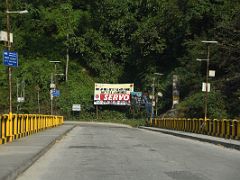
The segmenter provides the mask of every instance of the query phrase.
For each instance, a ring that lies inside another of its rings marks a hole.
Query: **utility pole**
[[[8,76],[9,92],[9,113],[11,116],[12,112],[12,71],[11,66],[8,66]],[[7,23],[6,21],[7,27],[7,48],[9,52],[11,49],[10,34],[10,14],[8,13],[6,13],[7,19]],[[6,0],[6,12],[9,12],[9,2],[10,1]]]
[[[7,3],[5,3],[6,9],[6,17],[7,39],[7,49],[9,53],[11,51],[11,47],[10,30],[10,14],[24,14],[29,12],[27,10],[19,11],[10,11],[9,8],[10,10],[10,5],[9,0],[4,1]],[[12,70],[11,66],[8,66],[8,76],[9,92],[9,116],[11,119],[12,115]]]
[[[151,122],[153,120],[154,116],[154,112],[155,98],[155,77],[153,77],[152,91],[152,103],[151,116]]]
[[[164,74],[160,73],[154,73],[153,79],[152,90],[152,102],[151,117],[151,122],[153,120],[154,116],[154,107],[156,104],[156,100],[155,102],[156,97],[155,92],[155,76],[161,76]]]
[[[67,83],[68,77],[68,73],[69,59],[69,49],[67,45],[66,56],[66,65],[65,76],[65,80]],[[69,34],[67,34],[67,42],[69,38]]]
[[[209,79],[208,81],[209,75],[209,70],[210,54],[210,44],[218,44],[218,41],[203,41],[201,42],[207,44],[207,59],[197,59],[197,61],[206,61],[206,79],[205,88],[202,89],[205,91],[204,104],[204,117],[205,123],[207,119],[208,105],[208,90],[210,93],[210,84],[208,83]]]

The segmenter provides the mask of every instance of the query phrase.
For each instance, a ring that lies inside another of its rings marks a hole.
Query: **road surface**
[[[18,180],[97,180],[240,180],[240,151],[229,149],[223,147],[197,141],[177,137],[161,133],[119,126],[91,125],[93,126],[77,126],[60,141],[56,143],[53,147],[32,166],[19,177]]]

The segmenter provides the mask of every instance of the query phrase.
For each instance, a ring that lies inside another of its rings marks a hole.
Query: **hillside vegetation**
[[[38,106],[37,95],[39,90],[41,113],[50,113],[50,105],[49,88],[51,75],[54,71],[54,65],[48,61],[62,61],[57,66],[57,73],[65,73],[67,48],[70,56],[69,64],[68,81],[62,76],[57,76],[58,84],[61,94],[55,103],[55,111],[70,117],[72,104],[82,104],[84,117],[94,117],[95,110],[93,103],[94,82],[103,83],[135,83],[135,91],[150,91],[154,72],[165,74],[158,79],[157,90],[162,92],[163,96],[158,103],[159,112],[164,113],[172,107],[172,75],[179,75],[180,103],[177,108],[181,116],[198,118],[203,117],[203,101],[204,95],[201,91],[201,85],[206,75],[206,62],[197,62],[197,58],[207,58],[207,46],[200,41],[205,40],[217,40],[219,44],[210,46],[210,69],[216,70],[216,77],[210,79],[211,85],[211,91],[209,95],[209,118],[238,118],[240,110],[240,72],[240,0],[234,0],[110,0],[12,0],[11,5],[11,10],[19,10],[28,9],[29,13],[18,15],[12,13],[10,17],[11,30],[14,35],[14,42],[11,50],[17,51],[20,59],[19,67],[13,69],[13,106],[14,112],[18,111],[24,113],[38,113]],[[0,69],[0,113],[8,113],[8,85],[6,68],[1,62]],[[0,1],[0,30],[6,30],[5,1]],[[25,89],[25,103],[17,104],[17,79],[20,84],[18,90]],[[119,113],[116,107],[105,107],[100,111],[113,110],[120,117],[126,116],[124,107]],[[1,51],[6,48],[1,41]]]

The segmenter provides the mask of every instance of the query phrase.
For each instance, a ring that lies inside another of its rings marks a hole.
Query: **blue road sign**
[[[18,56],[17,52],[4,51],[3,54],[3,62],[5,66],[18,67]]]
[[[54,89],[52,91],[52,96],[55,97],[59,97],[60,95],[60,90]]]

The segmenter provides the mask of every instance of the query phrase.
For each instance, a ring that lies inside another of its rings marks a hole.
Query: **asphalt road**
[[[93,125],[91,126],[77,126],[60,141],[56,143],[53,147],[22,175],[17,180],[79,180],[170,180],[239,180],[240,174],[240,151],[225,148],[207,143],[177,137],[161,133],[131,128],[114,126]]]

